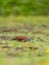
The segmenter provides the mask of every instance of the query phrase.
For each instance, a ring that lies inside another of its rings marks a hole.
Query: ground
[[[27,17],[19,16],[18,17],[14,16],[11,16],[7,17],[0,17],[0,64],[3,65],[49,65],[49,17],[42,16],[38,16],[30,17],[32,16]],[[11,40],[16,36],[21,36],[19,35],[24,36],[26,36],[30,38],[31,40],[26,42],[22,41],[21,42],[16,40]],[[6,45],[6,49],[5,47]]]

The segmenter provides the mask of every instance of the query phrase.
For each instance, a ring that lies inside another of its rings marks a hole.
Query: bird
[[[11,40],[15,40],[20,41],[26,41],[24,42],[30,41],[30,38],[26,36],[16,36],[16,37]]]

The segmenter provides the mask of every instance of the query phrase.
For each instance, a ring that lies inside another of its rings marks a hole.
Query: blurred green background
[[[0,0],[0,17],[2,15],[7,16],[12,14],[13,15],[17,15],[15,16],[19,15],[28,16],[33,16],[34,14],[34,16],[38,15],[43,16],[41,15],[45,16],[49,16],[49,0]]]

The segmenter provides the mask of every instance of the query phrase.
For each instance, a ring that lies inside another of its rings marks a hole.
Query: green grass
[[[45,16],[36,16],[32,17],[30,16],[26,17],[20,16],[16,17],[14,16],[10,16],[8,17],[0,17],[0,23],[1,25],[0,26],[15,26],[16,22],[21,23],[27,23],[27,22],[35,24],[47,24],[45,23],[49,24],[49,17]]]

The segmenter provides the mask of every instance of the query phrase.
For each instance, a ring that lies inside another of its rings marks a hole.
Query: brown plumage
[[[17,36],[13,39],[11,40],[23,41],[30,41],[30,39],[28,37],[24,36]]]

